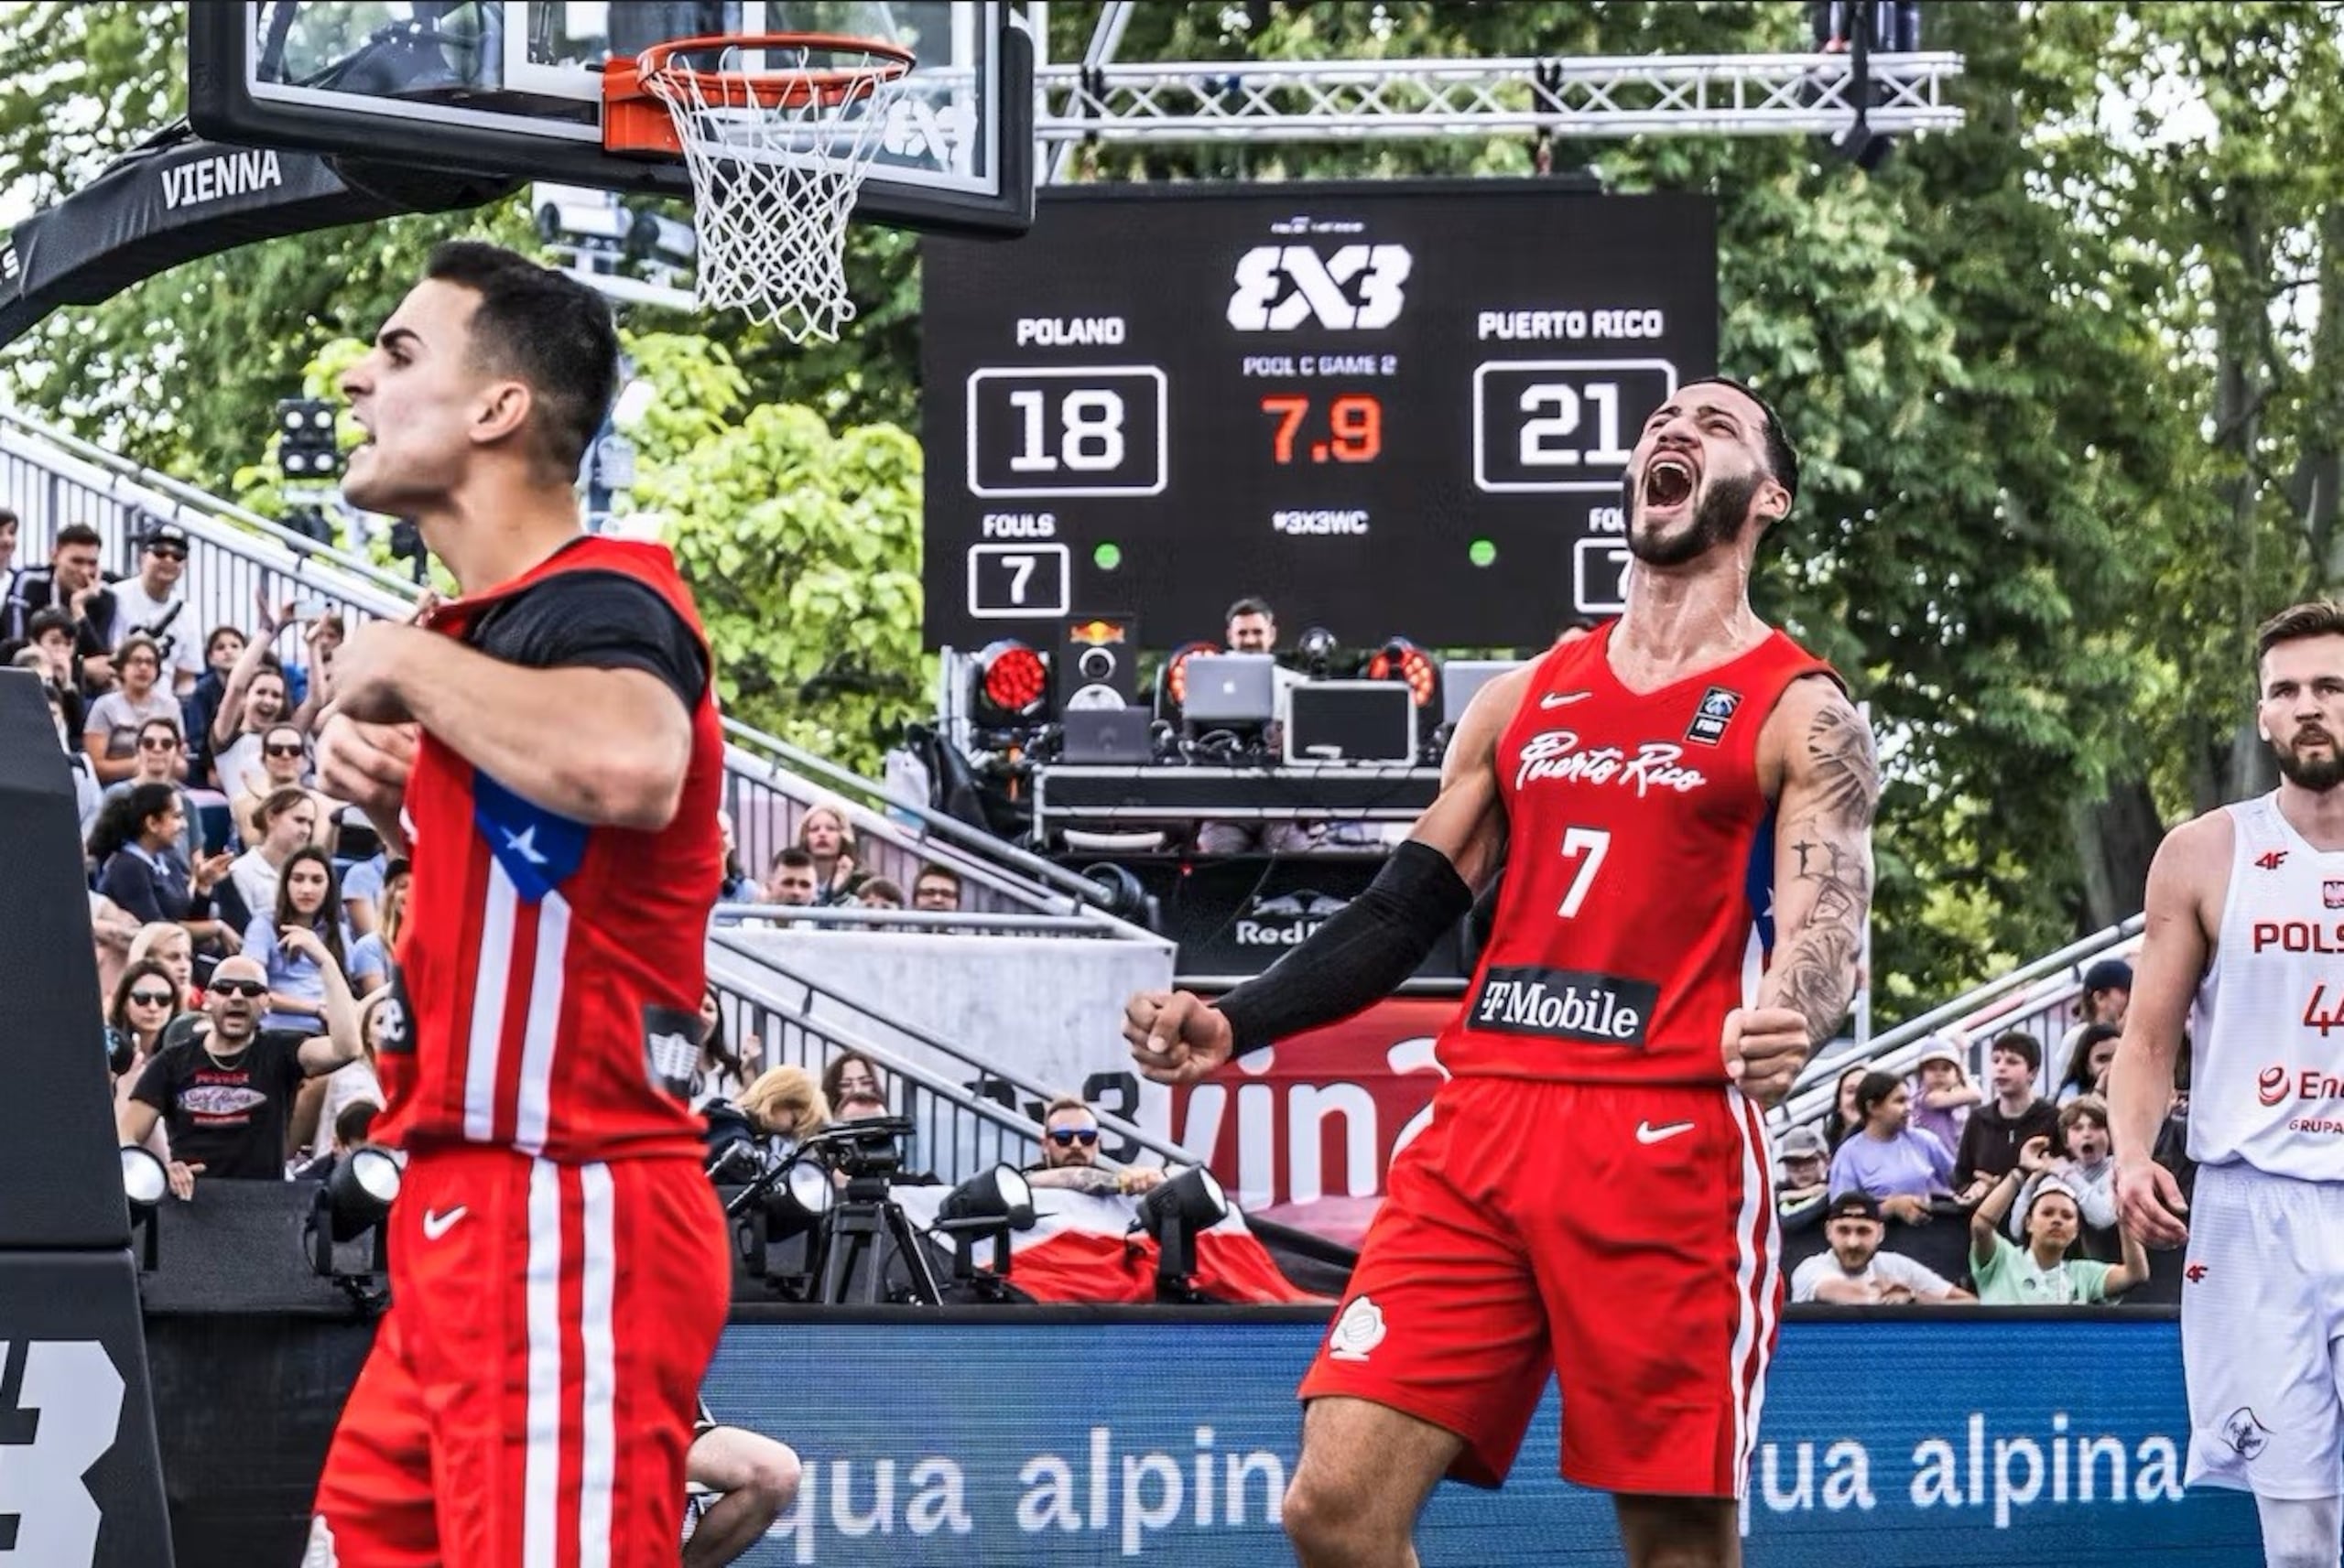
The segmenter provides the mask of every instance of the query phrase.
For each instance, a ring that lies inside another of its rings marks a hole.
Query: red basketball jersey
[[[696,1152],[702,1132],[685,1098],[697,1059],[707,924],[720,881],[722,743],[711,682],[692,716],[692,754],[679,807],[667,827],[653,832],[586,825],[526,801],[426,733],[405,795],[413,876],[395,965],[407,1012],[403,1040],[385,1043],[378,1065],[388,1102],[374,1136],[409,1150],[449,1143],[494,1144],[565,1162]],[[427,624],[462,638],[490,607],[565,571],[620,573],[654,589],[707,644],[690,598],[663,546],[594,537],[570,546],[506,585],[441,607]]]
[[[1791,680],[1830,669],[1780,632],[1728,663],[1649,693],[1632,692],[1613,675],[1607,654],[1614,622],[1546,654],[1497,747],[1500,790],[1509,826],[1507,858],[1492,937],[1458,1016],[1438,1043],[1438,1058],[1451,1073],[1586,1082],[1724,1083],[1720,1039],[1726,1013],[1752,1000],[1772,944],[1773,805],[1760,791],[1756,749],[1761,730]]]

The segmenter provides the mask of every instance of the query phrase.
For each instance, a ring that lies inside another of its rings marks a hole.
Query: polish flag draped
[[[1049,1303],[1145,1303],[1155,1301],[1159,1247],[1150,1235],[1130,1230],[1138,1208],[1136,1198],[1043,1188],[1035,1191],[1036,1227],[1011,1235],[1010,1284],[1036,1300]],[[1200,1293],[1221,1302],[1250,1304],[1317,1303],[1328,1301],[1291,1283],[1238,1211],[1232,1208],[1219,1223],[1197,1235],[1194,1286]],[[932,1226],[950,1187],[896,1187],[891,1193],[912,1222],[924,1229]],[[981,1268],[991,1263],[993,1242],[980,1241],[975,1256]]]

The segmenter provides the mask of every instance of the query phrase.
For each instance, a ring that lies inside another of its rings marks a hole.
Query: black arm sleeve
[[[656,676],[674,689],[689,712],[697,708],[710,675],[699,640],[680,616],[649,587],[618,573],[596,570],[558,573],[485,613],[470,640],[477,649],[501,660],[531,668],[579,667],[638,669]]]
[[[1267,971],[1236,988],[1215,1005],[1232,1025],[1235,1054],[1246,1054],[1309,1029],[1340,1021],[1385,998],[1420,965],[1442,935],[1468,914],[1473,894],[1445,853],[1409,839],[1399,845],[1368,889]]]

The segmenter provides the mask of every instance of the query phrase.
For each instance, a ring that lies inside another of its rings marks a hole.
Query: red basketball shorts
[[[390,1219],[392,1305],[343,1411],[317,1494],[309,1568],[675,1568],[699,1386],[728,1314],[730,1269],[724,1221],[709,1184],[694,1162],[662,1158],[569,1165],[486,1148],[429,1151],[412,1158]]]
[[[1584,1486],[1618,1492],[1739,1498],[1745,1484],[1779,1313],[1781,1282],[1768,1152],[1760,1111],[1729,1087],[1594,1085],[1460,1077],[1438,1091],[1430,1122],[1396,1157],[1344,1303],[1300,1390],[1303,1400],[1341,1395],[1373,1400],[1454,1432],[1466,1444],[1450,1475],[1479,1486],[1497,1486],[1510,1469],[1552,1368],[1562,1390],[1560,1474]]]

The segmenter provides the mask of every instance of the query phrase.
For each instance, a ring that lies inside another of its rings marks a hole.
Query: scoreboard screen
[[[1314,624],[1361,648],[1403,634],[1426,646],[1544,645],[1570,617],[1616,612],[1628,564],[1621,481],[1641,423],[1678,384],[1714,369],[1718,325],[1714,207],[1700,196],[1601,196],[1535,180],[1163,186],[1045,190],[1034,230],[1014,243],[932,237],[924,242],[925,642],[972,648],[1005,635],[1051,646],[1069,616],[1131,614],[1152,647],[1221,638],[1222,611],[1242,594],[1268,599],[1286,643]]]

